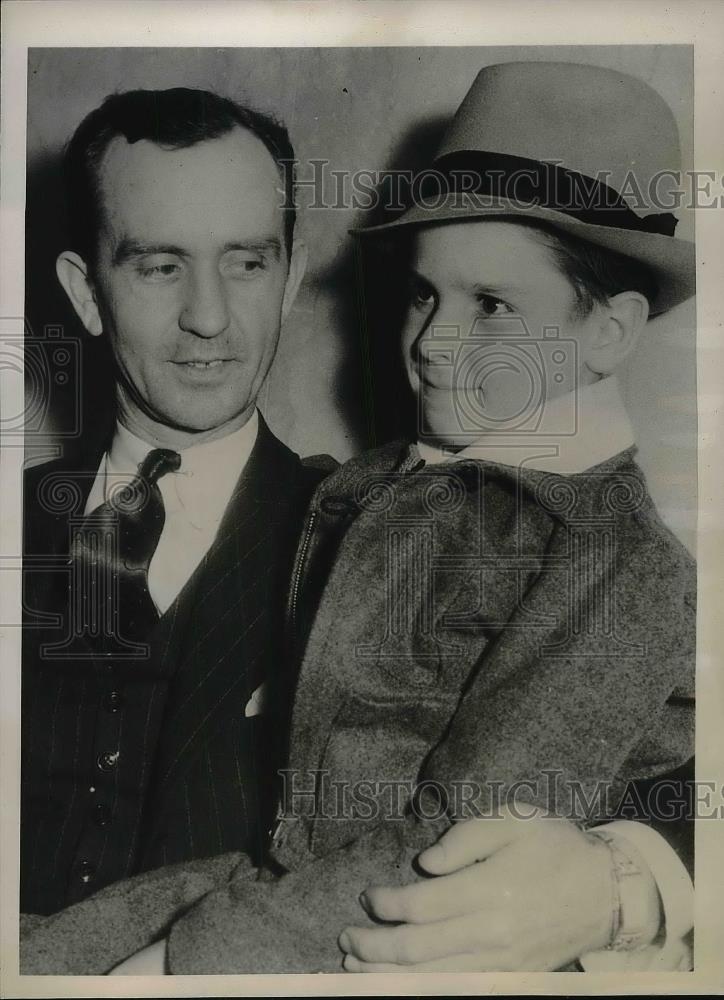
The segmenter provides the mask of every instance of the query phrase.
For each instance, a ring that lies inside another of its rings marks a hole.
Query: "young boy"
[[[673,237],[669,217],[638,217],[617,192],[633,163],[640,187],[677,162],[676,127],[663,101],[641,82],[588,66],[535,63],[484,68],[456,115],[434,166],[441,189],[393,222],[366,232],[410,234],[410,299],[402,334],[403,357],[420,416],[417,442],[394,443],[350,461],[324,481],[313,497],[288,599],[290,634],[301,663],[294,704],[285,792],[268,867],[260,873],[215,861],[225,886],[210,893],[168,937],[168,961],[173,972],[334,971],[340,964],[334,936],[355,918],[353,885],[363,889],[394,865],[409,880],[411,860],[455,819],[493,814],[502,802],[525,813],[523,802],[584,823],[598,816],[589,803],[602,789],[614,803],[628,781],[662,774],[692,755],[695,575],[691,558],[659,519],[633,456],[634,438],[617,391],[614,371],[627,361],[651,313],[662,312],[693,294],[693,247]],[[162,934],[173,909],[193,902],[211,887],[188,865],[169,894],[169,871],[144,876],[82,904],[98,920],[134,924],[135,945]],[[641,866],[635,846],[621,839],[611,847],[614,892],[602,888],[603,906],[614,907],[612,922],[594,946],[633,949],[651,944],[659,924],[642,911],[632,924],[618,868]]]

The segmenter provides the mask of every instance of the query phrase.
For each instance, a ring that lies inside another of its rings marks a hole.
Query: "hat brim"
[[[565,213],[535,205],[524,204],[496,197],[494,205],[471,204],[468,198],[462,201],[459,194],[451,193],[431,206],[415,205],[391,222],[349,230],[356,236],[395,235],[396,231],[418,226],[490,218],[527,218],[547,223],[564,232],[600,247],[626,255],[647,266],[654,274],[658,287],[656,298],[650,305],[652,314],[664,312],[692,297],[696,288],[696,268],[695,247],[692,242],[665,235],[587,223]]]

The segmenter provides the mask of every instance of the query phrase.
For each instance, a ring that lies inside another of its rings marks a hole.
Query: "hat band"
[[[569,170],[554,162],[539,161],[502,154],[472,151],[445,154],[436,161],[431,169],[418,173],[415,200],[420,207],[434,209],[435,203],[454,195],[460,199],[460,209],[489,207],[497,201],[547,209],[560,212],[587,224],[636,231],[673,237],[678,220],[672,213],[655,213],[644,216],[637,215],[615,189],[600,180]]]

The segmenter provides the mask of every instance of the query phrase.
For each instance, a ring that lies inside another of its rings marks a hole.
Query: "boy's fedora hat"
[[[414,204],[393,221],[353,231],[359,235],[390,233],[410,226],[493,217],[536,220],[606,249],[624,254],[650,267],[660,288],[650,308],[658,314],[694,295],[695,288],[695,245],[673,236],[677,220],[670,212],[662,211],[661,198],[681,187],[680,156],[677,126],[671,110],[659,94],[641,80],[611,69],[573,63],[513,62],[482,68],[451,122],[431,169],[417,175]]]

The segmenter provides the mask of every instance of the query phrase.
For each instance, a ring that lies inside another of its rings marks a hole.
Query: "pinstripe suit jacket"
[[[68,545],[73,519],[81,517],[101,457],[97,450],[79,463],[61,461],[30,470],[26,480],[26,568],[23,679],[22,911],[48,914],[82,899],[108,883],[165,864],[241,849],[258,858],[268,836],[278,724],[245,715],[245,705],[262,682],[283,686],[279,620],[292,557],[306,503],[323,471],[304,463],[273,436],[261,419],[257,442],[233,494],[212,547],[150,637],[148,658],[108,663],[94,660],[84,639],[69,630]],[[284,700],[274,695],[269,700],[282,712]]]

